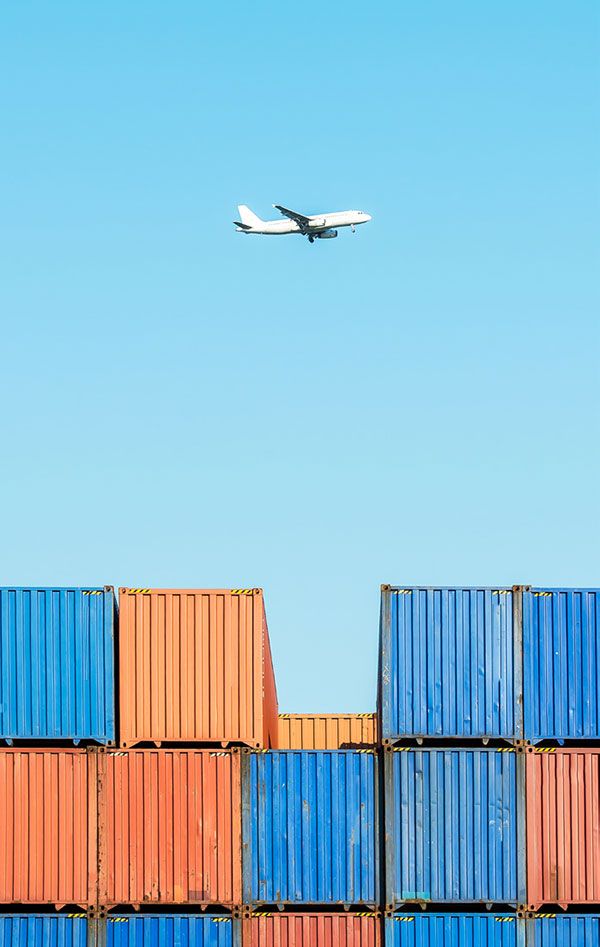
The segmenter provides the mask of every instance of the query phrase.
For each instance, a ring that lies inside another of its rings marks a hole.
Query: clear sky
[[[595,0],[327,3],[74,2],[21,0],[0,10],[0,400],[0,584],[99,584],[190,587],[262,586],[265,590],[282,711],[366,711],[375,707],[379,583],[600,585],[599,184],[600,8]],[[269,217],[274,201],[308,213],[357,207],[373,215],[371,224],[311,246],[305,239],[244,237],[232,227],[238,201]]]

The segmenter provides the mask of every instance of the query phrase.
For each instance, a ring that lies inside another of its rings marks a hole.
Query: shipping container
[[[138,905],[142,903],[215,905],[232,906],[241,903],[241,809],[240,756],[238,752],[225,751],[161,749],[99,753],[99,901],[102,906]]]
[[[0,751],[0,903],[41,904],[90,906],[95,901],[97,870],[96,777],[96,755],[77,749],[16,750],[6,749]]]
[[[224,915],[157,914],[129,915],[109,915],[106,919],[90,922],[95,934],[94,947],[241,947],[240,921]]]
[[[120,746],[125,747],[144,742],[160,743],[167,742],[242,744],[257,747],[276,746],[278,728],[276,691],[262,589],[215,590],[171,590],[121,588],[119,592]]]
[[[357,714],[279,714],[278,749],[335,749],[373,747],[377,741],[376,715],[372,713],[361,713]]]
[[[399,588],[383,585],[381,599],[379,682],[378,692],[382,742],[389,744],[408,737],[452,738],[486,738],[521,739],[523,732],[521,618],[520,614],[522,593],[519,589],[477,588]]]
[[[445,914],[396,915],[385,920],[385,947],[526,947],[525,934],[525,922],[514,915],[504,914],[466,914],[444,913]]]
[[[378,803],[377,757],[374,751],[293,751],[243,752],[243,899],[246,904],[316,904],[375,905],[379,899]]]
[[[526,922],[527,930],[527,936],[526,947],[600,947],[600,915],[595,915],[544,915],[535,919],[530,919]]]
[[[0,588],[0,738],[10,743],[14,740],[62,740],[77,743],[82,740],[93,740],[102,744],[113,744],[115,740],[114,705],[114,627],[115,601],[112,586],[100,588]]]
[[[393,910],[410,902],[520,904],[525,901],[525,756],[509,748],[497,750],[482,749],[466,750],[442,749],[410,750],[397,748],[384,753],[386,892],[387,910]]]
[[[541,905],[600,904],[600,749],[531,749],[527,754],[527,823],[528,899],[530,910],[537,910]]]
[[[243,921],[243,947],[380,947],[381,939],[381,921],[374,913],[367,916],[342,912],[337,914],[319,913],[273,913],[254,916]]]
[[[20,914],[0,915],[0,947],[88,947],[88,922],[86,917],[77,917],[64,915]]]
[[[525,737],[533,742],[549,739],[563,740],[600,739],[600,591],[587,589],[534,589],[523,594],[524,689],[525,695]]]

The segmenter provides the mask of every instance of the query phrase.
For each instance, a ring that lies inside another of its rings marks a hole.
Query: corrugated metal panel
[[[131,915],[111,916],[105,920],[96,922],[98,947],[240,947],[240,922],[228,917],[212,915],[165,915]]]
[[[379,898],[378,851],[377,759],[373,751],[279,751],[243,754],[243,795],[244,901],[248,903],[345,904],[375,904]]]
[[[402,915],[385,919],[385,947],[525,947],[525,922],[512,915],[456,914]]]
[[[115,741],[114,710],[114,622],[115,602],[112,588],[80,588],[0,588],[0,738],[10,741],[16,739],[44,740],[48,739],[79,740],[92,739],[104,744]]]
[[[333,749],[374,746],[376,742],[376,714],[279,714],[279,749]]]
[[[525,707],[525,736],[533,742],[547,738],[562,739],[596,739],[600,737],[600,591],[585,589],[536,589],[523,595],[523,628]]]
[[[10,915],[0,916],[0,947],[87,947],[88,927],[87,917],[80,918],[56,915],[27,914],[29,915]]]
[[[383,586],[381,605],[379,708],[383,743],[403,737],[487,737],[518,738],[522,737],[522,669],[519,633],[521,620],[514,622],[513,611],[520,608],[521,593],[506,589],[424,588],[395,588]]]
[[[533,911],[543,904],[600,903],[600,749],[556,750],[546,751],[539,749],[527,754],[527,804],[528,900]]]
[[[147,741],[158,743],[166,741],[222,743],[243,743],[255,747],[265,747],[277,736],[277,699],[270,652],[262,591],[258,589],[236,590],[161,590],[124,588],[119,593],[120,735],[121,747]]]
[[[0,752],[0,903],[47,904],[75,904],[86,906],[94,901],[96,890],[97,857],[96,842],[96,782],[95,755],[82,750],[23,750],[5,749]]]
[[[239,753],[183,750],[136,750],[101,754],[99,806],[100,843],[100,903],[111,906],[152,902],[164,904],[188,903],[233,905],[241,903],[241,798]]]
[[[243,947],[379,947],[381,941],[380,922],[376,916],[361,916],[346,913],[334,914],[295,914],[271,914],[259,917],[253,917],[243,922]]]
[[[456,902],[489,902],[499,904],[515,904],[525,901],[524,826],[524,756],[508,750],[388,750],[384,755],[387,900],[388,910],[410,901]]]
[[[563,916],[545,917],[527,921],[527,947],[598,947],[600,943],[600,915],[564,915]]]

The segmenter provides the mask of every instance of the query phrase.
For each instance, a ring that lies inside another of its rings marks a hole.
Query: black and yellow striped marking
[[[357,718],[372,719],[375,717],[375,713],[359,713],[355,715]]]
[[[103,594],[103,590],[83,590],[82,593],[85,596],[96,596],[101,595]]]
[[[511,923],[514,921],[514,917],[508,916],[496,916],[495,919],[496,922],[504,922]]]
[[[503,589],[499,590],[493,590],[492,594],[495,595],[506,595],[510,594],[512,590],[506,589]]]
[[[413,916],[394,916],[394,920],[396,921],[405,922],[410,922],[414,921],[415,917]]]
[[[552,592],[548,591],[537,591],[532,594],[536,597],[550,597],[552,596]]]
[[[557,917],[556,913],[535,913],[534,917],[537,919],[548,918],[552,919]]]
[[[269,917],[273,916],[271,912],[253,912],[251,917]]]
[[[250,588],[244,589],[231,589],[230,591],[232,595],[252,595],[259,591],[258,589]]]
[[[374,912],[354,912],[354,916],[359,917],[378,917],[378,915]]]
[[[500,748],[497,748],[496,752],[503,753],[512,753],[516,752],[516,748],[514,747],[504,747]]]
[[[221,918],[213,918],[213,922],[216,923],[221,923],[228,922],[232,919],[228,917],[225,917]]]
[[[377,751],[373,748],[374,749],[368,748],[360,748],[362,749],[358,749],[354,750],[355,753],[362,754],[373,754]]]
[[[138,594],[150,594],[152,590],[149,588],[126,588],[126,593],[131,595]]]
[[[393,752],[408,752],[412,749],[414,749],[415,748],[407,747],[392,747]]]
[[[126,923],[129,921],[129,917],[119,916],[109,916],[108,915],[107,920],[112,923]]]
[[[70,913],[66,915],[69,918],[87,918],[87,914],[85,913]]]
[[[556,747],[536,747],[535,750],[536,753],[555,753],[556,751]]]
[[[413,589],[391,589],[392,593],[398,595],[408,595],[412,594]]]

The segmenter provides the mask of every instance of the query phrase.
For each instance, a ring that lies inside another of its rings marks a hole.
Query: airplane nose
[[[367,222],[372,220],[372,216],[368,214],[365,214],[365,218],[366,222]]]

